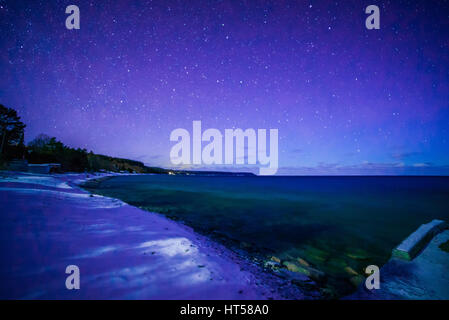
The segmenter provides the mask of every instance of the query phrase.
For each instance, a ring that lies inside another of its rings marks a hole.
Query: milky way
[[[448,128],[449,118],[449,1],[323,1],[80,1],[0,1],[1,57],[0,103],[17,110],[27,125],[26,141],[41,133],[55,136],[66,144],[99,153],[136,159],[148,164],[169,167],[170,132],[177,128],[192,129],[192,120],[201,120],[205,128],[279,128],[279,173],[290,174],[371,173],[420,173],[449,174]],[[65,9],[70,3],[80,7],[81,30],[67,30]],[[371,4],[380,6],[381,30],[367,30],[365,8]]]

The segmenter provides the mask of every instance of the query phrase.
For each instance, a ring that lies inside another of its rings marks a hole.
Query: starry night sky
[[[0,56],[0,103],[17,110],[26,124],[26,142],[41,133],[55,136],[69,146],[85,148],[98,153],[135,159],[150,165],[170,167],[169,152],[174,143],[169,140],[170,132],[178,127],[192,130],[192,120],[201,120],[203,129],[250,128],[279,128],[279,174],[449,174],[449,1],[308,0],[304,1],[169,1],[88,1],[82,0],[40,1],[0,0],[1,51]],[[81,16],[81,30],[65,29],[65,7],[71,4],[79,5]],[[381,30],[365,29],[365,8],[371,4],[380,6]],[[241,170],[245,167],[214,169]]]

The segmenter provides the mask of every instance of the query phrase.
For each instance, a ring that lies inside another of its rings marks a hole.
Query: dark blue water
[[[268,257],[272,255],[284,260],[303,259],[313,267],[324,272],[340,286],[349,285],[351,274],[347,272],[347,266],[361,274],[368,264],[383,265],[389,258],[392,249],[422,224],[437,218],[449,221],[449,178],[445,177],[258,177],[216,176],[181,176],[153,175],[149,176],[123,176],[104,180],[90,190],[97,193],[119,198],[133,205],[164,214],[171,218],[179,220],[198,231],[238,243],[250,254],[256,254]]]

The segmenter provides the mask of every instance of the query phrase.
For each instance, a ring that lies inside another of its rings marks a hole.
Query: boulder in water
[[[300,273],[306,275],[312,279],[315,280],[320,281],[324,279],[325,277],[325,273],[316,269],[309,267],[302,266],[296,263],[297,262],[288,261],[284,261],[283,264],[287,269],[288,270],[293,272]]]
[[[359,275],[356,271],[349,266],[346,266],[344,269],[347,274],[352,276],[356,276]]]
[[[369,259],[369,258],[368,254],[364,251],[359,249],[356,249],[350,252],[346,253],[346,256],[352,259],[357,260],[365,260]]]
[[[299,264],[306,267],[310,267],[310,264],[305,260],[299,257],[296,259],[299,263]]]
[[[302,273],[308,275],[309,275],[307,269],[304,268],[300,266],[294,262],[288,261],[284,261],[283,264],[287,269],[288,270],[293,272]]]

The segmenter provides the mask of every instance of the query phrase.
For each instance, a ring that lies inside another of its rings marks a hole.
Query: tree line
[[[117,158],[95,154],[91,150],[89,153],[86,149],[76,148],[71,148],[55,138],[44,134],[39,135],[25,146],[24,140],[25,126],[18,115],[17,111],[0,104],[0,166],[1,169],[7,169],[8,163],[13,160],[26,160],[30,163],[40,164],[43,163],[57,163],[61,164],[61,171],[71,171],[75,172],[96,171],[104,170],[117,172],[121,171],[143,173],[168,173],[166,169],[145,166],[142,162],[126,159]]]

